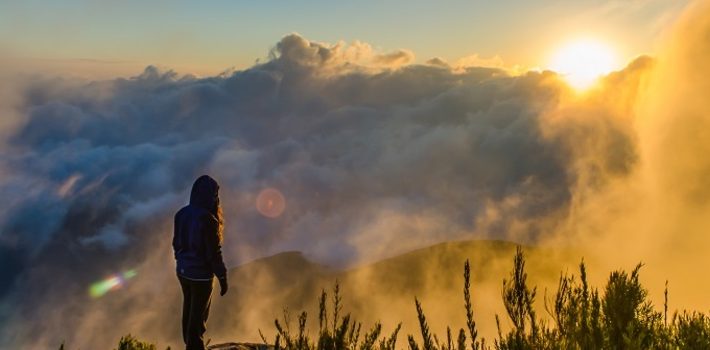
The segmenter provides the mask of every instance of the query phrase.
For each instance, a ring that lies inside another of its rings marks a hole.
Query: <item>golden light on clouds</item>
[[[566,81],[573,87],[578,90],[583,90],[591,86],[599,77],[608,73],[616,69],[619,63],[615,52],[607,45],[601,42],[593,40],[579,40],[570,42],[559,49],[554,53],[549,63],[549,68],[563,76]]]

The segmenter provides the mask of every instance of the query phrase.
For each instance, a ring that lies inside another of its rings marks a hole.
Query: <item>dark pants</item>
[[[211,300],[212,284],[212,280],[208,281],[194,281],[178,276],[181,286],[184,298],[183,304],[182,325],[182,329],[183,339],[186,345],[186,350],[204,350],[205,348],[203,337],[206,329],[206,324],[208,317]]]

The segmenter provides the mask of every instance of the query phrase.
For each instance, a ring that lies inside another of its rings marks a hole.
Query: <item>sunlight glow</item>
[[[588,88],[602,76],[614,70],[618,64],[618,60],[612,49],[608,46],[596,41],[590,40],[578,40],[570,43],[563,47],[555,53],[550,62],[549,68],[562,75],[569,85],[578,90],[583,90]]]

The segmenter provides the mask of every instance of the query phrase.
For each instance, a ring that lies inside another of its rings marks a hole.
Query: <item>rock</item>
[[[270,345],[263,344],[249,343],[223,343],[221,344],[216,344],[208,346],[206,350],[274,350],[274,346]]]

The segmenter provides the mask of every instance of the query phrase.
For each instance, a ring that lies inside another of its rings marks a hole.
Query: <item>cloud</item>
[[[426,61],[426,64],[437,66],[445,68],[449,68],[450,66],[445,60],[439,57],[435,57]]]
[[[227,221],[225,255],[229,266],[283,250],[299,250],[318,261],[339,267],[370,261],[436,242],[487,237],[530,242],[542,241],[556,231],[578,207],[581,192],[592,197],[615,179],[630,177],[640,158],[628,106],[612,99],[622,90],[633,100],[641,79],[652,65],[639,63],[607,78],[608,86],[580,100],[551,72],[530,72],[514,76],[499,68],[470,66],[455,70],[437,60],[425,65],[413,64],[413,53],[403,50],[381,54],[364,42],[328,44],[313,42],[297,34],[286,35],[275,45],[267,61],[235,72],[202,79],[148,66],[139,76],[100,81],[80,81],[58,78],[33,78],[25,83],[15,110],[21,121],[8,132],[0,165],[5,174],[0,189],[6,205],[0,216],[0,278],[7,282],[0,292],[4,307],[2,317],[6,324],[22,322],[21,330],[1,337],[7,343],[50,347],[74,332],[66,327],[76,320],[87,333],[92,326],[81,318],[105,309],[81,305],[86,286],[114,272],[139,267],[138,282],[171,270],[171,215],[187,202],[189,189],[196,176],[208,172],[220,182]],[[286,211],[276,219],[264,217],[255,208],[255,196],[266,187],[278,189],[286,199]],[[77,335],[73,343],[84,347],[107,346],[113,338],[96,339]],[[29,336],[42,328],[58,330],[38,340]],[[62,317],[45,317],[47,310],[63,309]],[[144,319],[151,319],[136,308],[131,314]],[[158,294],[147,286],[148,296]]]
[[[272,64],[281,65],[292,70],[306,70],[313,74],[328,75],[356,71],[364,71],[371,72],[389,68],[395,68],[407,65],[414,61],[414,55],[410,50],[401,49],[386,53],[375,52],[370,44],[355,40],[350,46],[341,41],[335,44],[320,43],[308,40],[297,33],[293,33],[283,37],[270,52],[269,56]]]
[[[501,68],[501,69],[505,67],[504,63],[501,57],[497,55],[489,58],[480,57],[478,54],[474,54],[458,59],[454,65],[454,66],[462,68],[469,67],[482,67]]]
[[[383,54],[375,56],[372,61],[378,65],[389,67],[398,67],[406,65],[413,63],[415,58],[413,52],[406,50],[398,50],[395,52],[387,54]]]

